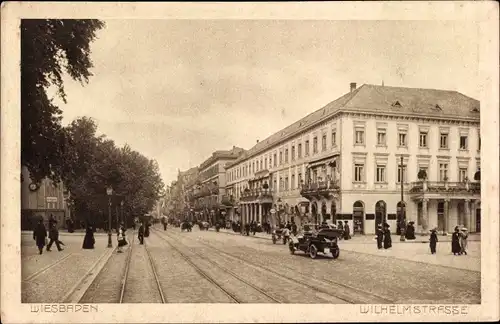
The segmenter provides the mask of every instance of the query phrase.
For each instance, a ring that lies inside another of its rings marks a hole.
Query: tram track
[[[212,266],[216,267],[259,292],[267,298],[271,299],[271,302],[280,303],[293,303],[297,298],[304,297],[311,303],[346,303],[330,293],[326,293],[318,290],[309,290],[299,293],[300,289],[293,289],[290,285],[294,286],[299,285],[303,291],[304,285],[300,282],[294,281],[280,275],[275,275],[269,276],[269,272],[262,269],[258,269],[244,278],[233,270],[228,269],[226,266],[220,264],[225,262],[218,261],[218,262],[210,259],[217,259],[217,255],[208,256],[204,253],[195,252],[193,248],[182,243],[178,243],[189,250],[198,259],[200,259]],[[170,235],[165,235],[162,239],[166,240],[166,237],[171,240],[182,238],[183,236],[172,235],[175,237],[170,237]],[[259,281],[261,286],[266,286],[264,288],[250,282],[251,278],[255,281]],[[245,272],[250,271],[247,266]],[[259,276],[262,271],[263,273]]]
[[[312,277],[306,278],[303,274],[299,273],[294,277],[289,276],[275,270],[267,266],[259,264],[255,262],[251,262],[241,257],[227,252],[209,243],[207,239],[199,238],[199,241],[202,241],[204,245],[220,254],[228,257],[248,265],[249,266],[286,279],[295,283],[324,294],[331,295],[349,304],[364,304],[368,303],[391,304],[394,302],[389,299],[358,288],[347,285],[327,279],[320,279]],[[280,267],[286,268],[291,271],[295,272],[297,270],[285,264],[280,264]],[[318,286],[328,284],[329,285],[328,289]],[[331,290],[332,287],[336,289],[334,294]],[[177,234],[173,234],[180,238]],[[312,285],[313,281],[316,285]]]
[[[60,258],[54,262],[35,272],[24,279],[22,280],[26,282],[32,281],[38,277],[54,267],[59,264],[73,256],[73,253],[70,253]],[[37,256],[33,256],[33,258],[35,257]]]

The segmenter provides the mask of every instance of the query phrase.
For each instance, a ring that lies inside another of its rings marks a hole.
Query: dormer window
[[[437,110],[442,110],[440,106],[437,104],[435,106],[436,111]]]
[[[471,111],[474,112],[478,112],[476,113],[480,112],[479,109],[480,108],[475,107],[474,108],[473,107]]]
[[[395,107],[401,107],[401,105],[399,101],[397,101],[393,103],[392,106]]]

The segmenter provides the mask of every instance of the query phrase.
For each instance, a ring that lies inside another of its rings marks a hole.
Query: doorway
[[[383,225],[385,223],[386,219],[386,203],[383,201],[379,201],[376,203],[375,210],[375,222],[374,227],[375,225],[374,231],[377,232],[377,228],[379,224]]]
[[[353,205],[353,232],[356,233],[363,234],[364,232],[364,216],[365,212],[364,209],[364,205],[362,201],[356,201]]]

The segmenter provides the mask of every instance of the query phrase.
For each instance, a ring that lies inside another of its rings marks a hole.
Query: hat
[[[382,228],[382,224],[378,224],[377,228],[378,226],[378,228]]]
[[[467,231],[467,228],[464,227],[460,230],[464,231]]]

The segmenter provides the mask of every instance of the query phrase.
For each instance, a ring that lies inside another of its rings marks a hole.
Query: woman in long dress
[[[123,228],[120,228],[118,232],[117,238],[118,240],[118,253],[122,253],[122,247],[128,244],[126,241],[125,236],[125,234]]]
[[[455,255],[460,255],[461,253],[460,239],[460,235],[458,226],[456,227],[455,228],[453,235],[452,233],[451,243],[452,253]]]
[[[392,242],[390,230],[390,226],[388,224],[384,224],[384,232],[383,245],[384,249],[388,249],[392,247]]]
[[[86,233],[84,239],[82,247],[84,249],[94,249],[95,240],[94,236],[94,232],[92,226],[88,225],[86,229]]]
[[[460,253],[463,254],[467,255],[467,246],[468,232],[466,228],[462,228],[460,238],[460,242],[461,248]]]
[[[43,254],[43,249],[46,245],[47,231],[43,223],[43,220],[39,220],[36,226],[33,234],[33,238],[36,242],[36,244],[39,250],[39,254]]]

